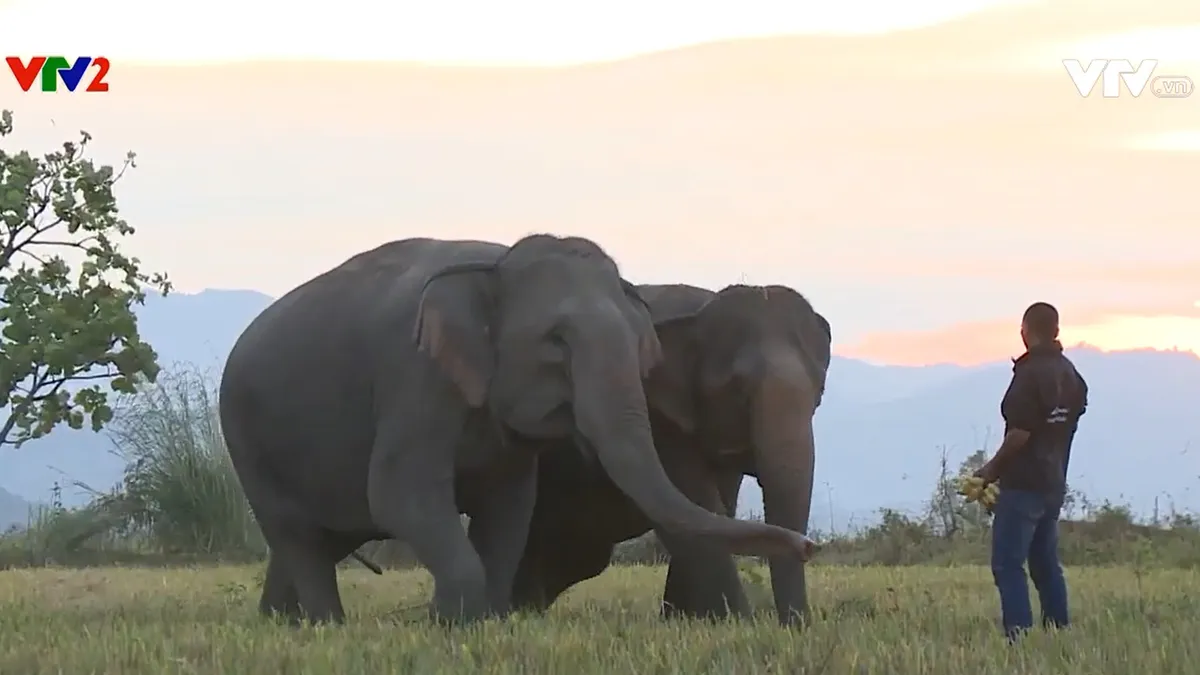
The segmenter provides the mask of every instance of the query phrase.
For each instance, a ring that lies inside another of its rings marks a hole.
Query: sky
[[[20,53],[88,49],[127,61],[196,63],[251,59],[398,60],[440,63],[499,65],[556,65],[606,60],[715,40],[778,34],[825,32],[879,32],[929,24],[998,3],[991,0],[921,0],[906,3],[751,0],[735,3],[699,3],[682,0],[576,0],[570,3],[551,0],[446,0],[439,2],[403,0],[345,0],[334,5],[338,11],[298,11],[296,3],[283,0],[210,0],[199,10],[181,11],[171,4],[149,0],[112,0],[101,4],[85,0],[7,0],[0,32],[6,49]]]
[[[139,0],[105,2],[0,0],[0,43],[8,54],[106,55],[114,63],[108,95],[23,93],[9,82],[0,84],[0,104],[18,111],[17,144],[44,149],[85,127],[108,162],[135,148],[142,161],[118,194],[127,218],[140,229],[132,248],[152,267],[169,270],[181,291],[250,287],[276,296],[356,252],[396,237],[429,234],[510,241],[531,230],[578,232],[604,243],[635,282],[683,281],[716,287],[735,282],[786,283],[808,294],[833,323],[838,353],[881,363],[981,362],[1016,354],[1019,313],[1032,301],[1053,301],[1063,313],[1063,339],[1106,348],[1200,349],[1200,231],[1191,190],[1200,178],[1200,95],[1185,99],[1077,97],[1061,63],[1063,58],[1157,59],[1156,75],[1200,78],[1200,7],[1191,0],[804,2],[685,3],[681,0],[410,2],[345,0],[330,11],[265,0],[213,0],[196,8]],[[353,61],[469,66],[486,70],[368,70]],[[629,59],[652,52],[741,38],[735,46]]]

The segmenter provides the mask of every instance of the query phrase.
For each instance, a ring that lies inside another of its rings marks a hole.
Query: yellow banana
[[[997,484],[993,483],[985,486],[984,481],[981,477],[971,475],[958,477],[957,492],[965,497],[967,502],[977,502],[990,509],[994,505],[999,494],[999,488]]]
[[[998,484],[992,483],[985,488],[979,498],[980,503],[989,508],[993,507],[999,495],[1000,490]]]
[[[983,489],[983,482],[981,478],[974,476],[963,476],[958,479],[958,493],[968,497],[968,501],[972,501],[977,497],[979,492]]]

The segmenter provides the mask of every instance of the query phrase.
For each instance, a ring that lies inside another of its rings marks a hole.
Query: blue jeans
[[[1002,489],[993,510],[991,566],[995,583],[1000,594],[1003,628],[1010,639],[1033,626],[1032,610],[1023,566],[1028,561],[1030,576],[1039,595],[1043,625],[1063,628],[1069,624],[1066,583],[1058,556],[1058,520],[1063,502],[1035,492]]]

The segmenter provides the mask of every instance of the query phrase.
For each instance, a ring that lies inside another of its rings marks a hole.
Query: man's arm
[[[1088,402],[1088,389],[1086,381],[1076,368],[1074,371],[1079,388],[1079,412],[1072,427],[1063,460],[1064,481],[1069,468],[1071,454],[1071,450],[1078,423],[1078,419],[1084,415],[1086,411]]]
[[[1015,371],[1008,391],[1002,404],[1002,410],[1008,430],[995,454],[976,474],[989,483],[995,482],[1003,470],[1026,445],[1033,429],[1043,421],[1039,391],[1034,373],[1026,368]]]
[[[995,455],[975,474],[985,479],[986,484],[995,482],[999,477],[1002,470],[1025,446],[1028,441],[1031,432],[1025,429],[1011,428],[1005,436]]]
[[[1081,394],[1079,416],[1081,417],[1086,412],[1088,401],[1088,387],[1086,382],[1076,368],[1075,373],[1080,389]]]

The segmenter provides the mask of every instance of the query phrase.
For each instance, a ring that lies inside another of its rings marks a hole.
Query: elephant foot
[[[303,617],[303,623],[314,626],[323,625],[339,626],[345,624],[345,616],[343,612],[337,611],[329,611],[316,614],[305,614]]]
[[[490,618],[498,616],[488,609],[473,612],[467,611],[454,611],[449,608],[440,608],[435,605],[431,605],[429,611],[430,620],[436,625],[448,628],[462,627]]]
[[[806,606],[801,608],[792,608],[779,614],[779,619],[780,625],[790,628],[802,628],[807,626],[811,621],[811,614]]]
[[[701,606],[679,606],[664,600],[661,607],[661,617],[667,620],[688,619],[718,621],[723,621],[732,617],[737,618],[746,618],[750,616],[749,607],[732,607],[728,604]]]
[[[298,608],[291,611],[284,609],[279,609],[260,605],[259,613],[268,620],[281,623],[293,627],[299,627],[303,622],[303,617]]]
[[[481,587],[478,593],[469,593],[455,592],[439,593],[435,590],[435,595],[430,607],[430,618],[437,624],[447,626],[461,626],[476,622],[496,615]]]
[[[662,614],[664,618],[687,618],[717,620],[725,620],[731,617],[742,618],[750,617],[752,613],[732,558],[727,553],[677,546],[681,554],[672,557],[662,598]]]
[[[544,588],[534,582],[524,578],[519,578],[515,586],[510,608],[512,612],[518,613],[539,614],[544,613],[551,603],[547,601],[547,595]]]
[[[270,620],[282,623],[293,628],[298,628],[308,625],[342,625],[345,621],[344,613],[336,611],[329,611],[318,613],[308,613],[301,610],[291,611],[283,611],[271,608],[260,608],[260,613]]]

